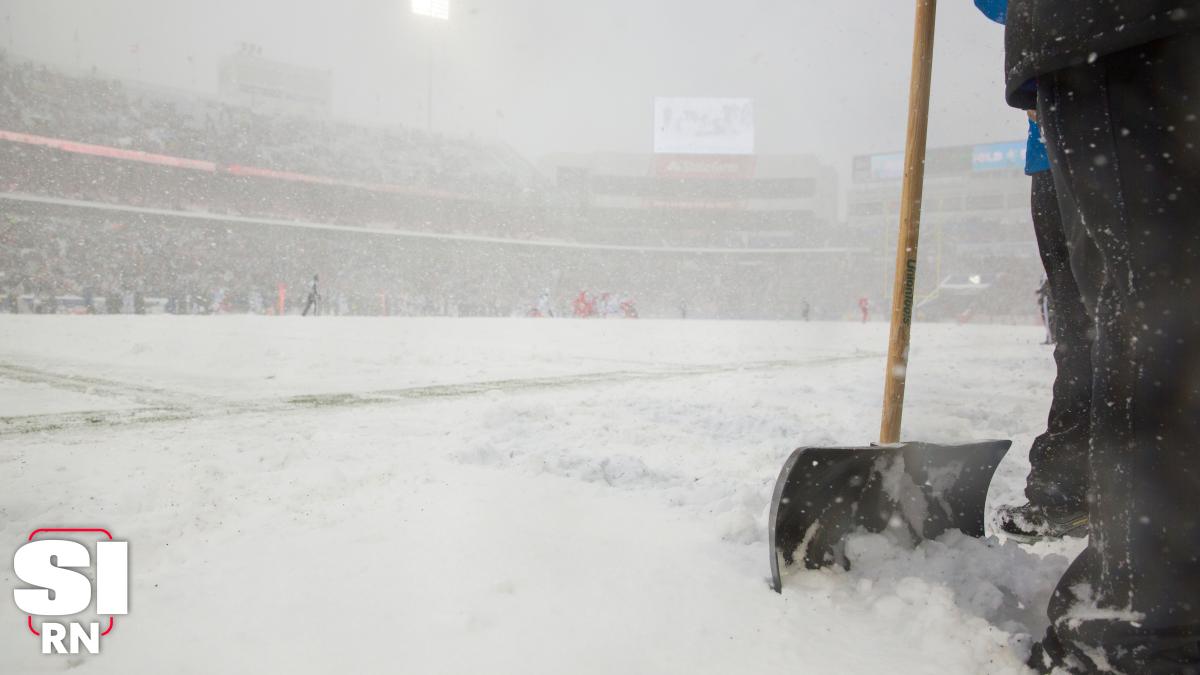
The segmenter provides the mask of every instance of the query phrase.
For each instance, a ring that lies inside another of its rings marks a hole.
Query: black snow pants
[[[1060,193],[1077,206],[1082,225],[1094,245],[1101,283],[1095,302],[1095,339],[1092,356],[1092,439],[1088,455],[1090,543],[1060,581],[1050,603],[1051,628],[1031,658],[1031,665],[1044,669],[1054,662],[1075,671],[1200,673],[1200,34],[1186,33],[1099,57],[1091,62],[1041,76],[1038,81],[1038,110],[1053,162],[1057,164]]]
[[[1090,436],[1090,420],[1092,389],[1092,335],[1091,324],[1070,265],[1070,238],[1065,227],[1080,227],[1079,218],[1063,218],[1051,171],[1044,171],[1033,175],[1031,204],[1035,233],[1048,284],[1050,305],[1056,319],[1050,324],[1055,345],[1054,354],[1057,371],[1046,431],[1036,438],[1029,452],[1031,468],[1027,481],[1025,493],[1029,503],[1053,509],[1083,509],[1085,504],[1088,486],[1087,455]]]

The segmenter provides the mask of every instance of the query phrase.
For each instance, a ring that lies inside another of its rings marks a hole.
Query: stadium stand
[[[554,205],[566,201],[522,158],[504,146],[404,129],[373,129],[328,119],[265,115],[195,96],[0,57],[0,312],[298,312],[306,282],[317,272],[329,313],[488,316],[526,314],[540,294],[549,293],[557,315],[570,315],[571,300],[583,289],[633,299],[641,316],[705,318],[848,318],[863,295],[883,305],[885,276],[862,272],[886,267],[885,242],[875,234],[828,227],[785,244],[723,234],[727,229],[754,230],[765,214],[668,208],[608,210],[604,230]],[[1033,314],[1033,302],[992,292],[971,300],[968,312],[954,303],[929,303],[931,319]]]

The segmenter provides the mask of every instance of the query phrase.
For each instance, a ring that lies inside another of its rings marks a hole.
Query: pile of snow
[[[856,588],[869,590],[876,596],[894,596],[907,599],[924,595],[951,595],[955,605],[966,614],[981,618],[1016,637],[1040,636],[1047,625],[1045,613],[1051,590],[1070,562],[1066,556],[1051,554],[1043,557],[1029,552],[1013,541],[1001,542],[995,538],[977,539],[950,531],[934,541],[925,541],[912,550],[894,544],[883,534],[858,534],[847,539],[846,550]]]

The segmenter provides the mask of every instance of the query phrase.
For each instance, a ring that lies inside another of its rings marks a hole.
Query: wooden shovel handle
[[[904,399],[915,288],[921,205],[922,199],[935,27],[936,0],[916,0],[916,12],[902,196],[894,282],[889,343],[880,438],[881,443],[899,442]]]

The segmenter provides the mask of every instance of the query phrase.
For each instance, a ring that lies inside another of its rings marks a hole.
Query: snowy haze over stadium
[[[117,77],[215,95],[218,60],[244,42],[261,46],[264,57],[332,71],[334,116],[372,124],[402,124],[423,128],[431,46],[434,66],[434,126],[437,131],[503,141],[532,159],[554,152],[650,152],[653,126],[652,99],[656,96],[733,96],[754,98],[759,154],[813,153],[835,167],[846,184],[851,155],[901,150],[903,143],[912,33],[912,3],[891,0],[817,2],[813,0],[747,0],[735,3],[705,0],[452,0],[448,23],[412,15],[410,0],[345,0],[337,3],[289,0],[209,0],[201,2],[150,0],[3,0],[3,44],[12,54],[68,68],[96,69]],[[1024,117],[1005,107],[1002,97],[1002,29],[984,20],[968,0],[940,3],[929,143],[933,146],[1019,139],[1024,133]]]

